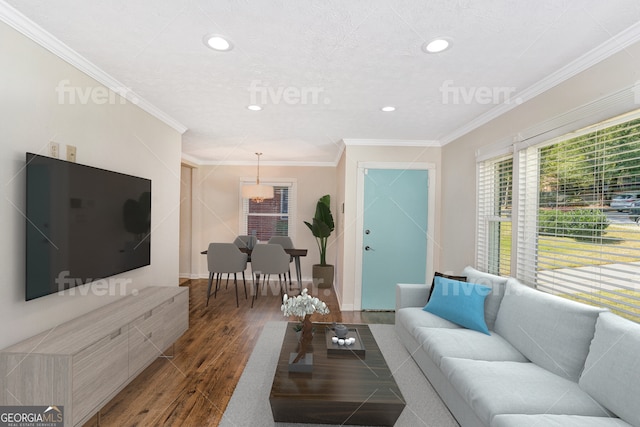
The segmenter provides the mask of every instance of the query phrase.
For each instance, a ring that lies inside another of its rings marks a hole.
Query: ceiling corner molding
[[[440,139],[443,146],[467,134],[498,117],[517,107],[521,104],[545,92],[580,73],[616,54],[628,47],[640,41],[640,21],[625,30],[609,39],[590,51],[531,86],[517,93],[516,102],[506,102],[495,107],[449,134]]]
[[[336,168],[337,167],[344,153],[346,148],[346,144],[343,139],[340,139],[336,144],[338,148],[333,164]]]
[[[276,161],[274,162],[261,162],[261,165],[269,166],[284,167],[336,167],[336,164],[332,161],[315,161],[311,162],[307,161]]]
[[[190,166],[201,166],[203,162],[199,159],[191,155],[185,153],[181,153],[181,162]]]
[[[121,83],[58,39],[17,10],[4,1],[0,0],[0,19],[14,29],[35,42],[63,60],[94,79],[116,93],[168,125],[182,135],[188,128],[152,104],[137,95]]]
[[[248,166],[255,167],[256,161],[250,161],[204,160],[201,160],[182,152],[182,159],[199,166]],[[336,164],[330,161],[322,162],[287,161],[261,161],[259,165],[270,167],[336,167]]]
[[[379,146],[402,147],[440,147],[444,144],[437,140],[402,140],[380,139],[343,139],[344,145],[347,146]]]

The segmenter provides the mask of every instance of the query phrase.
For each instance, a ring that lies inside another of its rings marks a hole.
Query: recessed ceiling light
[[[247,108],[252,111],[258,111],[262,110],[262,107],[258,105],[251,105],[247,106]]]
[[[396,108],[392,106],[386,106],[381,108],[381,110],[384,112],[392,112],[396,110]]]
[[[444,38],[437,38],[423,44],[423,50],[428,53],[438,53],[443,51],[447,49],[451,46],[451,42]]]
[[[230,51],[233,47],[232,43],[223,36],[215,34],[209,34],[204,37],[203,40],[206,46],[217,51]]]

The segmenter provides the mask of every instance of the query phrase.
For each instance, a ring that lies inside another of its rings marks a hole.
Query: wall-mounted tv
[[[26,153],[26,301],[151,264],[150,263],[151,199],[151,180],[34,154]]]

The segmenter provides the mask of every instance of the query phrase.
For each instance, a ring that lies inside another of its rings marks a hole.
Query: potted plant
[[[298,353],[291,353],[290,357],[289,370],[293,372],[309,372],[312,370],[313,362],[311,345],[313,336],[313,324],[310,319],[311,315],[316,312],[324,315],[331,313],[326,304],[316,297],[310,297],[306,288],[302,290],[301,295],[289,298],[287,294],[284,294],[281,309],[285,317],[296,316],[301,322]]]
[[[335,227],[333,217],[330,208],[330,195],[321,196],[316,205],[316,209],[312,224],[306,221],[303,221],[311,231],[317,242],[320,254],[320,263],[313,265],[312,275],[314,283],[323,288],[329,288],[333,286],[334,269],[333,265],[327,264],[326,259],[327,243],[328,239]]]

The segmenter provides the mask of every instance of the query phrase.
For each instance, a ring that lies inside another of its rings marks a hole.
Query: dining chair
[[[268,284],[271,274],[278,274],[279,286],[281,295],[283,294],[282,281],[282,275],[285,275],[285,284],[286,282],[286,274],[289,269],[290,256],[286,253],[281,245],[277,244],[257,244],[252,251],[252,258],[251,267],[255,286],[255,291],[252,300],[252,307],[259,291],[260,279],[262,275],[263,287],[265,278]]]
[[[255,236],[244,235],[240,235],[235,238],[234,243],[236,246],[251,249],[257,244],[257,237]]]
[[[282,249],[294,249],[295,247],[292,240],[289,236],[272,236],[267,243],[272,244],[278,244],[284,248]],[[288,271],[289,283],[289,289],[291,289],[292,283],[290,266]],[[293,256],[290,256],[290,263],[294,261]],[[297,285],[301,286],[300,284]]]
[[[237,247],[242,248],[247,248],[251,250],[257,243],[257,237],[248,235],[240,235],[235,238],[234,243]],[[251,256],[249,253],[248,257],[247,262],[251,263]]]
[[[248,255],[241,252],[234,243],[210,243],[207,252],[207,258],[209,274],[209,280],[208,285],[206,306],[208,306],[214,275],[216,275],[216,282],[214,294],[214,298],[216,298],[222,275],[234,273],[234,282],[236,290],[236,304],[239,308],[238,293],[237,273],[242,272],[245,295],[246,300],[247,296],[246,282],[244,272],[246,268],[247,264]]]

